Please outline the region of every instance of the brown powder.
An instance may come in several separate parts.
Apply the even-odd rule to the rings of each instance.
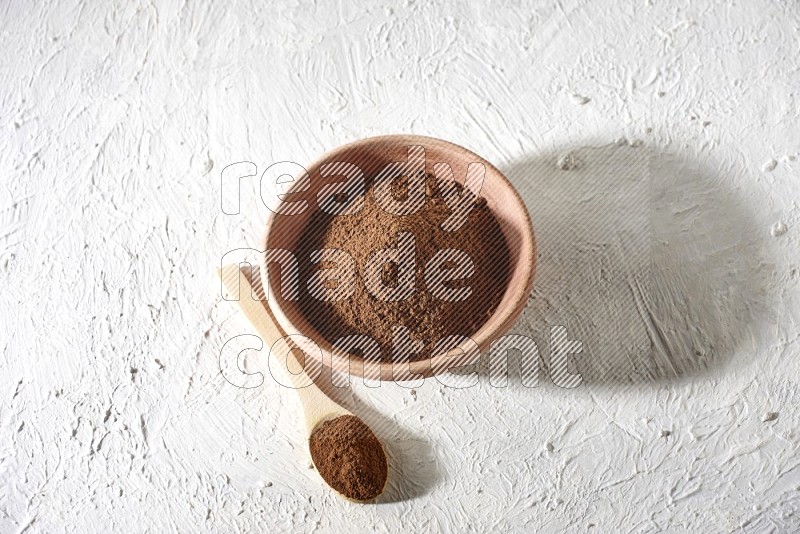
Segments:
[[[394,326],[407,327],[410,338],[422,345],[412,350],[403,350],[398,353],[412,361],[426,358],[437,341],[446,336],[454,335],[471,336],[482,326],[496,309],[505,290],[509,267],[509,256],[501,228],[482,198],[472,196],[475,205],[462,226],[456,231],[448,232],[440,226],[452,213],[440,193],[440,187],[455,187],[462,193],[460,183],[439,183],[429,174],[426,183],[426,200],[424,206],[415,213],[403,217],[386,212],[375,199],[374,187],[368,188],[363,207],[354,215],[332,216],[319,209],[315,212],[300,241],[300,257],[307,258],[312,251],[335,248],[348,252],[354,258],[357,273],[354,293],[347,299],[335,301],[318,300],[308,293],[307,284],[301,284],[300,308],[313,327],[330,343],[344,336],[359,334],[368,335],[380,345],[380,360],[393,361],[392,346]],[[415,238],[415,291],[408,299],[396,301],[384,301],[375,297],[366,287],[364,267],[370,256],[378,250],[398,247],[398,234],[402,232],[410,232]],[[456,249],[466,252],[474,266],[474,273],[468,278],[446,282],[448,288],[471,288],[472,293],[465,301],[451,302],[436,297],[427,289],[424,274],[426,264],[439,250]],[[397,265],[387,262],[380,273],[383,283],[389,286],[397,282]],[[314,271],[329,266],[301,261],[301,278],[307,282]],[[397,201],[407,198],[408,189],[401,179],[393,183],[392,194]]]
[[[341,494],[354,500],[365,501],[375,498],[382,492],[388,476],[388,469],[386,457],[380,442],[367,425],[355,416],[345,415],[320,424],[313,430],[309,442],[311,457],[321,476],[331,487]]]

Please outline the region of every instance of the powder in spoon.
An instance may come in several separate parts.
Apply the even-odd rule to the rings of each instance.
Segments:
[[[312,459],[323,479],[334,489],[341,494],[353,500],[364,501],[377,497],[382,491],[387,479],[388,469],[386,457],[380,442],[367,425],[357,417],[352,415],[345,415],[319,424],[313,431],[309,440],[309,446]]]

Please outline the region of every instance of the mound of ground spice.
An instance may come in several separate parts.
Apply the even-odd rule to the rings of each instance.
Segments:
[[[310,295],[306,284],[301,284],[300,309],[313,327],[329,342],[354,334],[368,335],[379,344],[383,361],[393,361],[392,343],[394,327],[406,326],[410,338],[422,347],[421,351],[400,351],[400,355],[412,361],[426,358],[438,340],[451,335],[471,336],[482,326],[497,308],[505,291],[509,268],[509,253],[500,226],[483,199],[472,194],[456,182],[439,182],[429,173],[426,179],[425,204],[415,213],[401,216],[386,212],[375,197],[375,188],[370,185],[364,198],[364,204],[357,213],[345,216],[328,214],[321,210],[315,212],[300,241],[300,257],[308,258],[312,251],[332,248],[346,251],[354,259],[358,274],[354,292],[349,298],[335,301],[318,300]],[[387,301],[376,298],[365,285],[364,266],[374,251],[397,246],[397,236],[402,232],[412,233],[415,240],[415,291],[405,300]],[[466,300],[454,302],[436,298],[426,286],[424,270],[427,263],[439,250],[457,249],[466,253],[474,265],[474,274],[463,279],[448,281],[449,288],[469,287],[472,293]],[[441,193],[444,186],[456,187],[459,192],[472,195],[474,206],[461,227],[454,231],[445,230],[440,226],[452,213]],[[319,264],[301,262],[300,272],[302,280],[307,281]],[[402,200],[409,190],[400,179],[391,188],[395,198]],[[383,274],[384,283],[390,284],[397,271],[392,264],[385,264]]]
[[[326,483],[342,495],[354,500],[364,501],[373,499],[382,492],[388,476],[388,465],[382,445],[367,425],[356,416],[346,415],[319,424],[313,431],[309,440],[309,446],[312,459],[318,471]]]

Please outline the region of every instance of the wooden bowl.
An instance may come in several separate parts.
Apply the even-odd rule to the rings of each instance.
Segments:
[[[296,251],[304,227],[317,209],[316,194],[323,185],[332,181],[321,178],[319,169],[324,163],[344,161],[357,165],[367,177],[374,176],[389,163],[407,160],[409,145],[424,146],[426,158],[426,171],[431,172],[435,163],[444,162],[451,166],[455,179],[463,184],[468,165],[477,161],[485,166],[485,177],[480,193],[497,220],[505,238],[509,253],[508,283],[502,299],[495,312],[481,328],[470,337],[484,352],[494,340],[507,333],[524,308],[531,291],[535,272],[536,248],[532,223],[524,202],[506,177],[488,161],[463,147],[435,138],[411,135],[391,135],[364,139],[335,149],[323,155],[306,168],[310,180],[297,176],[282,201],[308,200],[308,206],[302,213],[289,215],[270,214],[262,243],[262,250],[277,249]],[[351,354],[334,353],[331,343],[315,330],[300,310],[299,301],[274,298],[281,291],[279,277],[267,277],[266,253],[261,256],[262,285],[270,290],[269,307],[281,330],[288,334],[301,334],[292,340],[308,356],[320,360],[323,365],[343,373],[380,380],[404,380],[431,376],[453,366],[474,364],[480,356],[468,341],[442,354],[435,354],[428,358],[399,365],[389,362],[376,362]],[[297,261],[310,261],[307,257]]]

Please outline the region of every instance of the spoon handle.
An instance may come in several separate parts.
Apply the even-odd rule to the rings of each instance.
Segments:
[[[264,346],[271,348],[279,340],[285,337],[276,324],[269,311],[267,301],[261,301],[254,297],[252,286],[238,265],[227,265],[216,271],[228,295],[235,297],[238,291],[238,305],[262,339]],[[305,366],[298,361],[294,351],[287,351],[285,365],[280,360],[278,366],[282,368],[284,376],[288,378],[299,398],[304,412],[307,429],[309,434],[319,422],[332,416],[344,415],[350,413],[325,395],[305,372]],[[305,360],[308,365],[321,365],[317,362]],[[292,368],[302,370],[298,373],[290,372]]]

